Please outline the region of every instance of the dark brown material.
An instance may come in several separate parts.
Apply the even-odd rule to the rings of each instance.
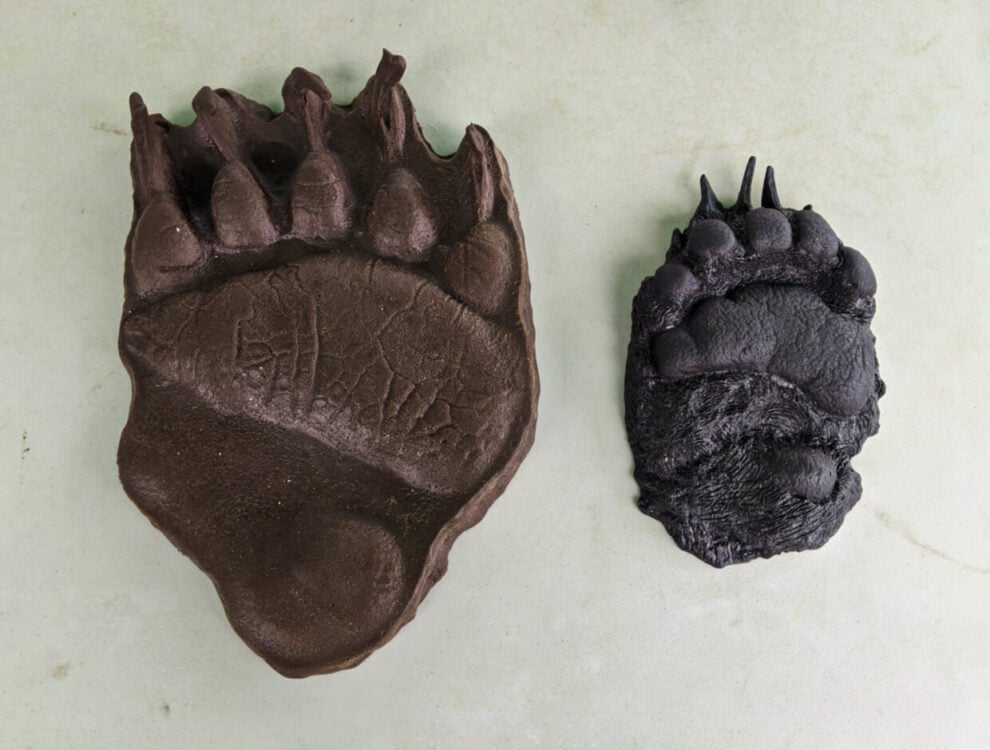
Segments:
[[[120,354],[133,380],[133,401],[118,453],[121,483],[140,510],[213,579],[232,624],[248,645],[286,676],[305,676],[354,666],[393,636],[444,572],[449,548],[458,534],[478,522],[509,481],[533,442],[538,389],[527,270],[522,235],[505,162],[485,131],[472,124],[455,155],[440,159],[423,139],[411,102],[400,84],[404,60],[386,52],[377,71],[350,107],[337,106],[318,77],[296,68],[284,85],[285,113],[278,114],[231,91],[204,88],[192,101],[197,117],[189,127],[173,126],[132,95],[135,219],[126,247],[125,305],[120,334]]]
[[[705,178],[701,178],[702,201],[684,234],[676,230],[665,263],[643,283],[634,301],[626,377],[626,421],[643,512],[662,521],[679,546],[717,567],[781,553],[820,547],[835,533],[861,493],[860,478],[849,462],[878,427],[878,398],[883,394],[869,324],[874,311],[875,277],[863,255],[840,242],[825,220],[808,206],[800,211],[781,207],[771,168],[767,170],[761,207],[750,205],[750,190],[756,160],[750,158],[736,205],[723,208]]]

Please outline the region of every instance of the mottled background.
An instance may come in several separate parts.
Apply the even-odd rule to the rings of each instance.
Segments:
[[[0,742],[3,748],[482,747],[985,747],[990,745],[990,496],[985,467],[990,451],[985,387],[990,361],[990,137],[990,5],[979,2],[559,2],[481,11],[481,2],[245,3],[53,2],[9,2],[0,29],[0,90],[5,101],[0,214]],[[482,524],[455,543],[447,574],[398,638],[354,671],[301,681],[284,680],[249,651],[229,627],[209,581],[139,514],[117,484],[114,452],[129,402],[129,382],[116,354],[124,240],[131,221],[127,96],[137,88],[153,110],[186,124],[199,86],[227,86],[274,106],[288,70],[299,64],[321,74],[339,101],[349,101],[375,69],[383,45],[408,58],[405,80],[429,140],[448,153],[472,120],[487,127],[509,161],[528,243],[543,394],[536,445],[516,478]],[[853,463],[864,478],[863,498],[825,549],[716,570],[679,550],[659,524],[638,512],[622,420],[621,385],[631,300],[641,279],[659,265],[671,230],[691,217],[702,170],[729,200],[749,154],[774,164],[784,205],[814,204],[846,242],[867,254],[880,280],[874,329],[885,395],[880,430]]]

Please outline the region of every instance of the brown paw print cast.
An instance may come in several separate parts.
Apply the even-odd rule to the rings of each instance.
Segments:
[[[826,221],[809,206],[800,211],[781,207],[771,167],[767,169],[760,208],[751,206],[750,192],[756,159],[749,159],[737,202],[728,209],[720,204],[705,177],[701,177],[701,203],[684,233],[676,230],[664,264],[643,283],[634,301],[625,386],[627,431],[634,458],[642,511],[662,522],[679,546],[717,567],[786,552],[820,547],[835,533],[861,493],[860,478],[849,463],[878,427],[878,399],[883,393],[869,325],[874,311],[875,277],[864,256],[840,242]]]
[[[441,159],[424,140],[406,91],[398,84],[406,63],[386,51],[377,71],[350,107],[338,106],[318,76],[296,68],[285,82],[281,115],[232,91],[203,88],[192,101],[197,119],[186,128],[149,114],[139,95],[132,96],[135,219],[126,247],[125,300],[119,348],[133,383],[133,401],[119,447],[120,477],[127,492],[149,519],[213,579],[232,625],[248,645],[285,676],[303,676],[353,667],[396,634],[443,572],[453,539],[478,521],[513,476],[533,441],[538,390],[528,276],[521,229],[505,163],[485,130],[472,124],[455,154]]]

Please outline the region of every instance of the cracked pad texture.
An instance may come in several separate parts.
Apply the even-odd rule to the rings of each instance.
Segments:
[[[510,337],[493,324],[456,302],[425,280],[375,260],[341,257],[312,257],[275,270],[247,274],[207,292],[189,292],[169,298],[151,310],[131,315],[122,327],[129,354],[162,376],[200,393],[227,414],[246,414],[306,433],[343,453],[358,455],[373,466],[393,472],[420,489],[447,494],[465,491],[505,453],[512,425],[500,420],[502,410],[519,411],[526,374],[519,359],[503,359],[503,352],[512,348]],[[427,329],[435,339],[427,349],[416,340]]]

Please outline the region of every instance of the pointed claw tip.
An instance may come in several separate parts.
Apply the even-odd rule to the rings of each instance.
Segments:
[[[753,177],[755,172],[756,160],[755,156],[750,156],[746,164],[736,204],[736,207],[747,208],[751,208],[751,189]]]
[[[706,204],[710,202],[710,199],[714,197],[714,193],[711,187],[710,183],[705,174],[702,174],[700,178],[700,190],[702,202]]]
[[[475,123],[470,123],[465,130],[465,135],[468,140],[480,150],[483,150],[492,145],[492,140],[489,134],[485,128]]]
[[[762,197],[761,203],[763,207],[768,208],[781,209],[781,205],[778,196],[776,187],[773,167],[768,165],[765,173]]]
[[[701,200],[695,214],[696,217],[707,218],[719,216],[722,214],[722,207],[717,198],[705,174],[700,177],[700,184]]]
[[[139,93],[135,91],[130,94],[129,101],[129,105],[131,112],[135,114],[140,111],[147,112],[147,110],[143,99]]]
[[[465,128],[465,134],[463,140],[464,143],[469,144],[476,150],[480,150],[482,148],[483,138],[479,128],[473,122]]]
[[[214,113],[220,104],[221,99],[217,93],[208,86],[204,86],[197,92],[192,101],[193,108],[196,113],[209,115]]]
[[[401,78],[406,68],[406,61],[402,56],[396,55],[383,48],[382,58],[376,72],[376,77],[380,78],[382,84],[386,86],[391,86],[397,84]]]
[[[129,98],[129,106],[131,114],[131,128],[133,133],[136,134],[146,128],[150,117],[146,106],[142,98],[137,92],[133,92]]]
[[[301,67],[295,67],[290,72],[283,86],[283,98],[285,98],[286,93],[293,90],[303,92],[309,91],[314,93],[324,100],[329,100],[331,96],[330,92],[321,78],[317,75]]]

